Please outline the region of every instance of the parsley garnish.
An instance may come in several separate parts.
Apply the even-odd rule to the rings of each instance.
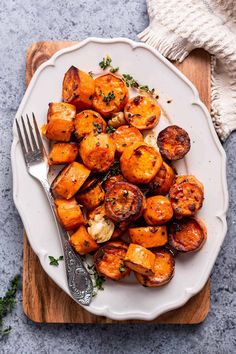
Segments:
[[[55,266],[59,266],[59,261],[61,261],[65,258],[62,256],[61,256],[58,258],[57,259],[52,256],[47,257],[49,258],[50,262],[49,264]]]
[[[16,275],[12,280],[8,289],[4,297],[0,297],[0,335],[3,336],[9,334],[11,330],[11,326],[7,327],[3,330],[3,319],[7,314],[11,313],[16,303],[16,298],[15,300],[17,290],[19,289],[20,281],[20,275]]]
[[[100,62],[99,63],[99,67],[100,65],[101,69],[105,70],[107,68],[111,65],[112,60],[109,55],[106,55],[106,58],[102,58],[104,59]]]
[[[106,95],[102,94],[103,98],[103,101],[107,103],[108,103],[112,100],[116,98],[115,97],[114,92],[110,92]]]

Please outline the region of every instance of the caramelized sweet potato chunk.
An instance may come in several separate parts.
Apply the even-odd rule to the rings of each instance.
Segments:
[[[118,175],[114,175],[107,178],[103,184],[103,186],[106,192],[116,183],[118,182],[122,182],[125,181],[124,177],[120,174],[116,174]]]
[[[196,177],[189,175],[184,176],[180,176],[176,178],[175,182],[170,189],[169,194],[171,203],[176,217],[180,218],[184,216],[193,216],[202,206],[204,195],[204,188],[201,182],[196,179]]]
[[[111,74],[107,74],[99,77],[95,79],[95,92],[93,100],[93,108],[103,116],[106,117],[111,117],[113,113],[117,112],[122,111],[128,99],[128,90],[123,80]]]
[[[97,133],[106,132],[106,123],[99,113],[96,112],[92,110],[84,110],[76,115],[75,122],[75,133],[77,138],[79,139],[90,133]]]
[[[146,248],[150,248],[164,246],[167,242],[168,241],[167,232],[166,226],[147,226],[143,227],[139,227],[129,228],[129,235],[131,239],[132,243],[140,245]]]
[[[125,257],[125,264],[131,269],[136,272],[147,275],[153,275],[154,271],[155,255],[150,251],[143,247],[142,246],[131,243],[129,246],[128,250]]]
[[[80,145],[80,155],[82,159],[84,164],[90,169],[95,172],[103,172],[107,171],[114,161],[116,148],[115,144],[113,140],[109,135],[104,133],[99,134],[95,134],[89,133],[91,134],[86,135],[82,141]]]
[[[67,230],[72,230],[78,227],[83,224],[85,224],[85,220],[82,212],[79,205],[77,203],[75,199],[76,198],[73,198],[68,200],[64,199],[55,199],[55,203],[59,219],[63,227]]]
[[[124,221],[129,222],[137,220],[141,216],[143,209],[144,202],[144,198],[142,193],[138,187],[127,182],[116,182],[107,192],[105,198],[105,210],[108,217],[116,222],[122,222]]]
[[[95,88],[95,84],[93,78],[88,74],[84,72],[73,66],[71,66],[64,76],[62,91],[62,96],[64,102],[70,103],[76,106],[76,108],[81,110],[90,108],[92,105],[92,101]]]
[[[122,125],[124,126],[120,126],[112,135],[113,140],[114,139],[116,145],[116,149],[119,154],[122,154],[125,148],[133,145],[134,143],[139,142],[143,142],[143,136],[140,131],[136,128],[131,126],[126,125]]]
[[[182,158],[187,154],[190,149],[190,139],[188,134],[184,129],[179,127],[175,125],[171,125],[166,128],[159,133],[157,140],[157,144],[159,148],[160,152],[163,157],[164,158],[172,161],[181,159]]]
[[[97,243],[94,240],[89,234],[87,231],[85,226],[81,225],[78,230],[74,233],[72,235],[70,238],[70,243],[75,250],[81,255],[84,255],[94,251],[98,249],[99,247]]]
[[[158,151],[154,148],[144,143],[140,142],[134,144],[130,147],[125,148],[123,153],[120,159],[120,165],[122,173],[126,179],[132,183],[141,184],[149,183],[155,176],[160,169],[162,164],[162,160],[161,156]]]
[[[45,124],[42,129],[42,132],[45,137],[50,140],[57,141],[67,142],[71,139],[71,134],[74,130],[74,120],[76,112],[76,108],[73,105],[61,102],[55,103],[49,103],[49,107],[47,116],[48,124]]]
[[[76,198],[80,204],[81,204],[86,208],[89,210],[95,209],[97,207],[103,202],[105,197],[105,193],[96,177],[92,177],[92,178],[86,181],[81,188],[76,196]]]
[[[189,218],[187,217],[180,220],[176,220],[171,223],[169,227],[169,242],[172,247],[181,252],[194,252],[199,250],[203,245],[207,237],[207,232],[206,227],[204,223],[201,219],[197,218]]]
[[[94,262],[97,272],[103,276],[110,279],[115,280],[119,280],[129,275],[131,270],[125,265],[124,261],[128,246],[122,242],[114,241],[106,244],[99,249],[94,256]]]
[[[165,249],[160,249],[153,251],[155,255],[154,272],[154,274],[149,276],[137,273],[135,273],[137,279],[139,283],[146,287],[156,287],[164,285],[168,283],[172,278],[174,274],[175,263],[174,258],[171,252]]]
[[[175,174],[173,170],[169,165],[164,162],[163,163],[160,169],[154,178],[150,183],[149,187],[151,191],[152,194],[159,195],[165,195],[169,192],[170,188],[174,182]]]
[[[55,179],[52,184],[52,191],[54,195],[54,196],[64,198],[68,200],[69,199],[73,197],[78,191],[88,177],[90,173],[90,170],[88,169],[83,165],[77,162],[73,162],[63,169]]]
[[[158,124],[161,112],[161,110],[158,104],[153,98],[145,96],[137,96],[130,99],[126,105],[124,110],[126,119],[128,123],[140,130],[151,129],[155,127]]]
[[[76,160],[77,156],[79,152],[79,146],[75,143],[57,143],[55,144],[54,144],[51,150],[49,155],[48,160],[49,165],[57,165],[70,163]]]
[[[173,210],[170,202],[169,199],[163,196],[154,196],[146,199],[146,208],[144,211],[143,215],[146,221],[149,225],[162,225],[169,221],[173,216]]]

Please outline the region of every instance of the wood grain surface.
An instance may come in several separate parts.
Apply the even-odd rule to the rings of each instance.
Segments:
[[[27,317],[36,322],[59,323],[110,323],[147,323],[147,321],[130,320],[128,321],[116,321],[100,316],[95,316],[83,309],[78,305],[51,280],[43,270],[37,257],[29,245],[26,234],[24,237],[23,279],[23,308]],[[210,306],[210,279],[203,288],[202,291],[193,297],[182,307],[162,315],[152,321],[148,321],[148,323],[194,324],[202,322],[208,314]],[[202,50],[195,50],[182,64],[175,64],[195,85],[199,90],[201,99],[210,110],[210,56]],[[28,85],[34,73],[40,65],[51,57],[56,51],[74,44],[77,42],[37,42],[32,45],[27,52],[26,65],[26,85]]]

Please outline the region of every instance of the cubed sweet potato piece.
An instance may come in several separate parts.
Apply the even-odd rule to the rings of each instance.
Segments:
[[[163,163],[160,169],[154,178],[150,183],[149,187],[152,194],[159,195],[166,195],[169,191],[174,181],[175,175],[174,171],[173,170],[169,165],[164,162]]]
[[[124,261],[128,246],[122,242],[114,241],[106,244],[99,249],[96,253],[94,257],[94,262],[97,272],[103,276],[110,279],[114,280],[118,280],[122,279],[130,274],[130,269],[125,265]]]
[[[90,133],[95,133],[93,134],[104,132],[105,134],[106,130],[106,123],[99,113],[92,110],[83,110],[83,111],[77,114],[75,120],[75,133],[77,138],[79,139]]]
[[[48,160],[49,165],[54,165],[67,164],[72,162],[75,161],[79,152],[79,148],[78,144],[74,143],[55,143],[52,147],[52,148],[49,155]]]
[[[84,255],[94,251],[98,249],[99,247],[97,243],[94,240],[89,234],[87,231],[85,226],[81,225],[78,230],[74,233],[72,235],[70,238],[70,243],[75,250],[81,255]]]
[[[63,101],[75,105],[77,109],[81,110],[90,108],[92,106],[92,102],[95,86],[94,80],[90,75],[74,66],[71,66],[64,76],[62,92]]]
[[[96,177],[92,177],[84,183],[84,184],[76,196],[76,198],[80,204],[81,204],[88,209],[86,210],[92,210],[99,206],[104,200],[105,198],[105,193],[101,186],[100,182],[99,181],[98,182]]]
[[[78,191],[88,177],[90,173],[90,170],[85,167],[84,165],[77,162],[73,162],[63,169],[55,179],[52,184],[52,191],[54,195],[54,196],[62,198],[69,199],[73,197]]]
[[[130,126],[126,125],[122,125],[124,126],[120,126],[112,135],[113,140],[114,139],[116,145],[116,149],[119,154],[122,154],[125,148],[133,145],[134,143],[139,142],[143,142],[144,139],[142,134],[137,128]]]
[[[155,256],[152,252],[141,246],[136,244],[131,243],[129,246],[128,250],[125,257],[125,264],[131,269],[136,272],[147,275],[153,275],[154,271]]]
[[[144,227],[139,227],[129,228],[129,235],[131,239],[132,243],[140,245],[146,248],[150,248],[164,246],[168,241],[167,231],[166,226],[146,226]]]
[[[55,203],[59,219],[63,227],[67,230],[72,230],[86,223],[82,212],[79,205],[78,204],[74,198],[68,200],[64,199],[55,199]]]
[[[139,273],[135,273],[137,279],[139,283],[146,287],[158,287],[167,284],[172,278],[174,274],[175,262],[174,258],[171,252],[165,249],[158,249],[153,251],[154,255],[155,255],[154,270],[154,274],[152,275],[144,275]]]

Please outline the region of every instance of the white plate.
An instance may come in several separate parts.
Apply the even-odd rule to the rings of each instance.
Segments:
[[[132,277],[127,282],[118,282],[106,281],[104,291],[100,291],[87,310],[96,315],[101,315],[120,320],[135,319],[150,320],[165,312],[183,305],[188,299],[201,290],[209,276],[219,251],[227,230],[225,217],[228,203],[228,199],[226,179],[226,159],[224,151],[215,132],[207,109],[200,100],[196,88],[175,67],[156,51],[145,44],[137,43],[127,39],[102,39],[90,38],[74,46],[62,50],[57,53],[48,61],[41,65],[33,77],[21,103],[16,116],[19,117],[23,114],[34,112],[40,125],[45,122],[49,102],[60,101],[63,76],[71,65],[75,65],[83,70],[95,72],[99,70],[98,62],[109,52],[115,66],[120,66],[120,73],[129,73],[141,83],[156,88],[160,96],[160,103],[171,119],[171,123],[177,124],[187,130],[191,138],[192,146],[184,161],[177,164],[178,174],[189,173],[193,174],[205,185],[205,198],[204,205],[199,215],[206,223],[208,231],[208,239],[201,251],[195,254],[179,256],[176,261],[175,276],[169,284],[163,287],[154,289],[145,288],[137,284]],[[14,137],[11,153],[13,174],[13,180],[14,200],[23,222],[32,248],[39,258],[42,266],[46,272],[63,290],[69,294],[63,261],[58,267],[49,266],[48,255],[59,256],[62,252],[55,225],[45,196],[37,182],[27,174],[16,132],[15,125],[13,129]],[[162,117],[158,130],[166,125],[166,119]],[[168,99],[172,100],[172,104],[167,104]]]

